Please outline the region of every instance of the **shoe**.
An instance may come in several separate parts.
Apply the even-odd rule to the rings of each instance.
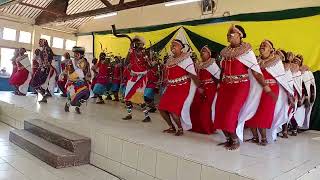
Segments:
[[[151,118],[148,116],[149,117],[145,117],[145,119],[141,122],[151,122]]]
[[[132,118],[132,116],[131,115],[127,115],[127,116],[121,119],[126,120],[131,120]]]
[[[77,114],[81,114],[80,109],[81,108],[77,107],[75,109]]]
[[[65,112],[69,112],[69,105],[66,103],[64,108]]]
[[[61,97],[67,97],[67,95],[65,94],[60,94]]]
[[[106,103],[102,100],[97,102],[95,103],[97,104],[104,104]]]

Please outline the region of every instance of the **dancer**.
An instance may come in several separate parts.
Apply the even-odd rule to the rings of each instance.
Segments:
[[[145,115],[143,122],[150,122],[152,118],[150,118],[147,110],[146,109],[146,105],[143,98],[143,94],[146,87],[147,78],[146,73],[147,75],[148,65],[148,56],[146,56],[144,46],[145,43],[143,39],[139,37],[135,37],[132,41],[129,53],[129,63],[131,71],[130,76],[126,85],[125,99],[127,108],[127,116],[122,119],[124,120],[128,120],[132,119],[132,113],[133,103],[136,104],[141,104],[142,107]]]
[[[81,47],[75,47],[71,50],[75,53],[74,54],[75,59],[71,61],[68,61],[66,69],[68,73],[68,80],[66,84],[67,94],[67,101],[65,105],[65,112],[69,112],[70,105],[71,106],[75,106],[75,110],[79,115],[81,113],[80,108],[81,104],[83,104],[90,96],[90,92],[88,82],[89,75],[86,76],[85,73],[88,73],[88,65],[86,59],[84,59],[84,55],[85,49]]]
[[[109,83],[110,76],[109,78],[110,72],[108,71],[112,70],[110,68],[110,63],[107,62],[106,55],[103,51],[99,56],[99,62],[95,65],[93,69],[97,72],[96,80],[95,85],[93,89],[93,92],[97,98],[96,104],[103,104],[105,103],[102,97],[103,94],[107,91],[107,87],[110,82]]]
[[[303,104],[305,108],[305,119],[303,124],[301,127],[301,129],[309,129],[310,119],[311,114],[313,105],[315,100],[316,94],[316,85],[314,76],[309,67],[305,65],[303,65],[303,56],[301,55],[297,55],[297,57],[301,59],[301,63],[300,70],[302,74],[303,88],[305,88],[305,96]]]
[[[32,70],[30,61],[27,54],[24,53],[26,52],[25,48],[21,48],[18,52],[18,55],[14,62],[17,69],[16,70],[10,79],[9,84],[13,86],[14,86],[16,94],[17,95],[22,96],[26,96],[26,95],[28,91],[30,81],[32,77]]]
[[[303,125],[305,118],[305,108],[303,104],[306,94],[306,90],[307,89],[303,88],[302,74],[300,70],[300,67],[302,63],[302,61],[299,56],[294,56],[293,53],[289,52],[288,54],[288,58],[291,62],[291,71],[293,75],[294,85],[294,91],[296,106],[293,117],[291,118],[290,122],[292,127],[291,128],[291,135],[293,136],[297,136],[298,132],[298,127],[300,127]]]
[[[222,75],[223,77],[219,86],[215,109],[214,128],[222,130],[227,139],[226,143],[222,143],[218,145],[225,145],[227,150],[237,150],[240,146],[240,140],[243,141],[243,130],[245,121],[250,119],[255,113],[258,106],[260,97],[254,96],[257,94],[256,89],[262,86],[267,93],[272,92],[270,88],[265,82],[254,52],[253,52],[250,44],[243,42],[243,38],[246,38],[245,30],[239,25],[232,25],[229,30],[227,36],[230,45],[223,49],[221,52],[222,59],[221,64],[223,71]]]
[[[11,78],[12,79],[17,71],[18,68],[17,67],[16,60],[19,55],[19,49],[15,49],[13,57],[11,58],[12,68],[12,72],[10,77],[8,81],[10,85]],[[15,87],[13,88],[14,90],[13,94],[18,95],[19,93],[17,91]]]
[[[158,86],[159,78],[159,65],[157,61],[158,60],[152,60],[151,64],[150,62],[150,67],[147,73],[147,81],[146,88],[144,91],[144,100],[146,104],[146,108],[148,108],[144,111],[147,111],[151,113],[153,113],[157,110],[155,106],[154,99],[155,101],[155,95],[159,90]]]
[[[67,77],[66,65],[71,59],[70,60],[70,55],[67,51],[63,56],[64,56],[64,60],[61,63],[61,74],[60,72],[58,83],[57,83],[59,88],[62,93],[61,96],[63,97],[67,97],[66,87],[65,86],[68,78]]]
[[[215,109],[214,108],[215,103],[214,99],[216,96],[217,87],[220,77],[221,71],[214,58],[212,58],[212,53],[208,46],[204,46],[201,50],[201,57],[202,61],[196,64],[196,69],[201,83],[195,96],[193,102],[191,106],[192,131],[199,133],[206,134],[212,134],[214,131],[213,127],[214,113]]]
[[[98,72],[96,70],[96,64],[98,63],[98,59],[94,58],[93,58],[92,62],[91,71],[93,72],[93,76],[91,84],[91,90],[93,91],[95,85],[97,80],[96,78],[98,74]],[[97,96],[95,95],[93,96],[91,97],[93,98],[97,98]]]
[[[285,95],[284,96],[284,100],[288,102],[284,103],[284,108],[283,117],[284,119],[282,127],[279,127],[277,131],[279,132],[281,131],[282,136],[280,137],[284,138],[288,138],[288,123],[289,123],[291,118],[293,115],[293,111],[295,107],[294,96],[293,78],[292,73],[290,69],[290,62],[287,57],[287,53],[283,50],[278,50],[277,53],[280,57],[282,60],[284,67],[285,71],[285,75],[289,82],[288,85],[291,90],[292,91],[287,91]]]
[[[113,68],[112,79],[112,84],[111,91],[114,97],[113,101],[119,101],[119,94],[120,84],[121,80],[122,68],[120,60],[120,58],[116,56],[115,59],[115,64]]]
[[[258,109],[255,114],[251,119],[246,122],[246,126],[250,127],[253,137],[251,140],[254,143],[258,143],[263,146],[265,146],[268,144],[267,135],[267,130],[272,129],[270,133],[271,137],[270,140],[275,140],[277,132],[278,127],[281,127],[284,119],[283,116],[286,112],[281,108],[285,107],[285,103],[287,103],[287,99],[283,99],[286,90],[292,94],[293,90],[289,86],[289,81],[286,77],[285,69],[281,60],[280,56],[277,55],[272,42],[268,40],[264,40],[260,45],[259,51],[260,55],[258,58],[258,62],[262,71],[263,75],[265,79],[265,86],[269,87],[271,91],[265,91],[260,94],[255,94],[260,97],[260,101],[258,107]],[[259,139],[258,129],[259,130],[261,141]],[[265,110],[268,109],[268,111]]]
[[[196,84],[199,85],[199,80],[198,80],[194,65],[189,52],[185,53],[184,54],[183,50],[185,46],[180,39],[174,39],[171,44],[171,52],[173,53],[173,57],[169,58],[166,64],[166,76],[167,86],[165,91],[160,100],[159,106],[158,108],[163,119],[166,121],[170,128],[163,131],[165,133],[173,133],[177,136],[183,135],[184,129],[188,130],[192,128],[192,124],[190,118],[190,107],[194,97],[197,88]],[[176,129],[171,119],[172,118],[178,128]]]
[[[51,49],[48,44],[47,40],[43,39],[39,39],[39,45],[42,49],[40,55],[41,59],[40,60],[39,67],[35,73],[32,79],[30,84],[38,93],[39,96],[40,94],[42,98],[37,102],[42,103],[47,103],[47,99],[49,96],[49,94],[47,94],[48,86],[49,86],[50,74],[51,74],[53,69],[52,70],[51,64],[53,60],[53,53]]]
[[[85,49],[84,48],[75,46],[72,50],[74,54],[75,65],[83,71],[84,75],[84,79],[89,89],[91,82],[91,76],[90,65],[86,58],[84,57],[85,51]]]

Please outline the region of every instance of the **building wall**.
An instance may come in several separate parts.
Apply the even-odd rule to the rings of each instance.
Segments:
[[[215,17],[221,17],[224,13],[228,11],[232,15],[247,13],[262,12],[273,11],[296,8],[307,7],[320,6],[320,0],[218,0],[217,9],[213,15],[209,15],[203,16],[201,12],[201,4],[200,2],[181,5],[178,6],[166,7],[162,4],[151,6],[127,10],[125,11],[120,11],[117,16],[94,20],[94,19],[80,27],[79,32],[84,32],[101,31],[108,30],[112,24],[116,24],[117,28],[122,29],[122,28],[139,27],[154,25],[164,24],[208,18]]]
[[[77,37],[73,34],[55,31],[42,28],[43,27],[36,26],[21,22],[18,20],[13,21],[5,19],[0,17],[0,28],[6,27],[9,28],[16,29],[17,31],[17,39],[19,39],[19,32],[20,30],[30,32],[32,35],[32,43],[28,44],[24,43],[21,43],[17,41],[12,41],[4,40],[0,37],[0,49],[1,47],[10,48],[19,48],[23,47],[31,51],[37,48],[39,48],[38,42],[40,38],[41,34],[49,35],[49,36],[53,37],[57,37],[70,40],[77,41]],[[61,49],[53,48],[54,53],[58,55],[63,55],[66,51],[65,49]]]

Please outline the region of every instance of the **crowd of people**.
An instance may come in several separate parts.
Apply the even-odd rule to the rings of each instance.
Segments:
[[[240,142],[251,142],[264,146],[280,137],[288,138],[289,131],[295,137],[298,133],[298,129],[308,129],[312,107],[315,100],[315,81],[312,73],[308,67],[303,64],[303,56],[275,48],[270,40],[263,40],[259,48],[259,55],[255,55],[250,44],[243,41],[247,36],[244,29],[238,25],[232,25],[228,31],[227,38],[229,45],[222,50],[218,59],[207,45],[200,50],[201,57],[198,59],[190,53],[190,48],[179,39],[174,39],[171,43],[171,56],[165,56],[162,61],[144,48],[145,43],[142,38],[136,37],[132,39],[127,59],[116,57],[112,58],[105,52],[100,53],[99,59],[93,59],[91,65],[84,56],[85,52],[84,48],[78,47],[73,48],[74,56],[73,60],[68,53],[64,54],[65,59],[61,62],[61,74],[54,68],[53,53],[46,40],[41,39],[39,44],[42,49],[37,49],[31,64],[23,48],[16,51],[12,61],[14,69],[9,81],[15,89],[15,95],[26,95],[30,85],[41,97],[38,103],[47,103],[47,99],[54,94],[54,88],[58,85],[63,97],[67,97],[64,111],[69,112],[70,106],[74,106],[77,113],[81,114],[80,107],[93,94],[92,98],[96,98],[96,104],[104,104],[106,100],[123,101],[127,109],[127,113],[123,120],[129,120],[133,118],[133,105],[139,105],[144,113],[143,122],[150,122],[151,118],[148,113],[154,112],[158,109],[162,117],[169,127],[162,132],[180,136],[187,130],[204,134],[212,134],[221,129],[226,138],[226,142],[220,143],[228,150],[237,150],[240,146]],[[251,129],[252,138],[244,140],[244,128]],[[160,101],[156,106],[155,99],[157,93],[160,97]]]

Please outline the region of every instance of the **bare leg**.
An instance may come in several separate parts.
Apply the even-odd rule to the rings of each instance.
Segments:
[[[127,113],[128,113],[126,117],[122,118],[124,120],[131,120],[132,118],[132,108],[133,106],[131,102],[130,101],[126,101]]]
[[[293,116],[291,120],[292,130],[292,136],[297,136],[298,130],[298,125],[294,117]]]
[[[218,146],[222,146],[223,145],[225,147],[231,146],[230,145],[231,140],[230,133],[226,131],[223,131],[224,134],[226,138],[226,142],[220,143],[219,142]]]
[[[283,125],[282,126],[282,137],[284,138],[288,138],[288,127],[287,123]]]
[[[237,133],[230,133],[230,136],[232,139],[231,145],[228,147],[227,146],[227,150],[233,151],[239,149],[240,145],[239,139],[238,138],[236,134]]]
[[[251,132],[252,132],[253,138],[245,141],[246,142],[259,143],[259,138],[257,128],[250,128]]]
[[[160,110],[160,113],[162,117],[166,122],[169,126],[170,128],[163,131],[165,133],[175,133],[176,131],[176,130],[171,120],[170,115],[167,111],[164,111]]]
[[[172,117],[176,124],[178,128],[178,129],[175,135],[178,136],[184,135],[183,134],[183,129],[181,123],[180,117],[174,114],[172,114]]]
[[[265,146],[269,143],[268,142],[266,136],[266,129],[264,128],[259,128],[259,131],[261,135],[261,141],[260,145]]]

